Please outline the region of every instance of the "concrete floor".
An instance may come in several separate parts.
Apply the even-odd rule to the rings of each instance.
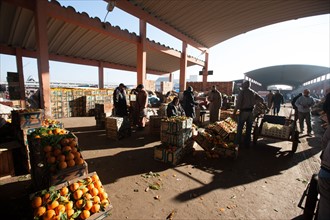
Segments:
[[[302,211],[297,205],[312,174],[318,172],[320,163],[319,156],[321,151],[320,138],[324,131],[320,127],[318,117],[314,117],[314,125],[315,137],[301,136],[297,152],[293,155],[287,154],[291,149],[291,142],[266,139],[259,139],[256,146],[247,149],[243,148],[239,150],[239,155],[236,160],[228,159],[208,159],[202,149],[197,146],[194,156],[186,156],[178,166],[172,166],[153,160],[153,147],[160,144],[159,137],[150,134],[148,128],[143,131],[133,132],[132,136],[119,141],[107,140],[104,130],[96,129],[94,117],[60,119],[67,129],[74,132],[79,140],[79,145],[83,151],[82,155],[87,162],[89,172],[97,171],[114,207],[111,216],[106,219],[165,219],[171,213],[175,213],[173,219],[292,219],[301,217]],[[0,208],[16,210],[17,219],[28,219],[21,211],[26,209],[26,196],[30,191],[29,180],[20,179],[4,180],[0,181],[1,204],[7,202],[4,198],[21,203],[8,203]],[[160,181],[162,185],[161,190],[156,191],[150,190],[146,193],[145,188],[151,181],[140,176],[151,171],[160,174]],[[286,107],[281,109],[281,115],[289,115],[291,108]],[[155,199],[157,195],[159,199]]]

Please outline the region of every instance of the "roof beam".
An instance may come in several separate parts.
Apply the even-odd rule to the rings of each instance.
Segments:
[[[96,68],[99,64],[99,61],[95,60],[84,59],[75,57],[72,57],[54,54],[49,54],[49,57],[50,61],[55,61],[68,63],[79,64],[83,65],[96,66]],[[132,66],[128,66],[114,63],[106,62],[101,61],[103,62],[103,67],[121,70],[128,71],[136,72],[136,67]],[[0,53],[3,54],[11,55],[16,56],[16,48],[5,46],[7,45],[0,45]],[[37,57],[37,52],[24,49],[22,49],[22,56],[26,57],[35,58]],[[153,70],[147,69],[147,73],[159,75],[168,74],[168,72],[164,72],[156,70]]]
[[[129,13],[130,14],[142,19],[156,27],[177,38],[202,51],[208,51],[208,48],[200,43],[197,42],[186,35],[185,35],[177,30],[171,26],[166,24],[138,7],[133,5],[133,4],[126,0],[117,0],[116,3],[116,7],[117,7]],[[105,0],[103,1],[109,2],[109,0]]]

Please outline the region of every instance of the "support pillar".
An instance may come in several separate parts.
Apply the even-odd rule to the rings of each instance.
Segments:
[[[203,72],[202,87],[203,91],[205,92],[207,88],[207,84],[208,80],[207,82],[208,74],[208,65],[209,53],[207,52],[205,52],[205,64],[203,68]]]
[[[17,69],[19,77],[20,96],[20,104],[21,108],[26,108],[26,102],[25,97],[26,99],[25,91],[24,76],[23,67],[22,54],[22,50],[18,48],[16,48],[16,59]]]
[[[180,77],[179,82],[180,80],[179,87],[180,92],[184,92],[182,91],[186,90],[186,79],[187,61],[187,44],[186,42],[182,42],[182,50],[180,62]]]
[[[36,0],[35,14],[35,28],[36,40],[37,52],[38,74],[39,79],[40,97],[40,106],[45,112],[45,118],[51,118],[51,110],[50,91],[50,87],[49,64],[48,42],[47,33],[47,6],[46,8],[47,1],[40,0]]]
[[[173,73],[169,73],[169,82],[173,82]]]
[[[140,41],[137,46],[137,84],[145,84],[146,78],[146,55],[147,57],[146,50],[146,24],[145,20],[140,19]]]
[[[103,62],[99,62],[98,71],[99,82],[98,85],[99,89],[103,89],[104,87],[104,73]]]

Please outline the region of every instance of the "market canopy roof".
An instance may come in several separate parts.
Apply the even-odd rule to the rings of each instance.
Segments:
[[[156,1],[144,0],[116,0],[116,6],[136,16],[199,49],[204,50],[235,36],[257,28],[287,20],[329,13],[330,9],[329,2],[325,0],[305,1],[298,0],[282,1],[265,0],[265,1],[256,0],[242,1],[188,0],[173,1],[169,0]],[[113,26],[109,23],[104,24],[99,18],[90,18],[87,13],[78,13],[71,7],[63,7],[56,1],[41,0],[47,2],[47,31],[50,60],[97,66],[102,62],[103,67],[132,71],[136,71],[137,63],[137,47],[141,38],[135,34]],[[16,55],[18,49],[23,56],[36,57],[35,17],[34,19],[35,1],[17,0],[0,0],[0,53]],[[160,74],[173,72],[180,69],[181,52],[155,42],[148,40],[146,45],[147,57],[146,69],[147,73]],[[187,66],[197,65],[204,66],[204,61],[188,56]]]
[[[275,66],[267,67],[255,70],[245,73],[245,77],[246,76],[262,84],[263,87],[267,87],[273,85],[287,85],[297,87],[304,83],[326,74],[330,73],[330,68],[326,67],[310,65],[281,65]]]

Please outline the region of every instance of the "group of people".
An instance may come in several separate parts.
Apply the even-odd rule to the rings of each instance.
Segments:
[[[168,117],[177,116],[183,116],[183,115],[188,117],[195,118],[196,116],[196,107],[200,104],[198,103],[200,102],[196,101],[193,91],[193,89],[190,85],[183,93],[183,97],[182,104],[181,106],[180,101],[178,97],[174,97],[173,101],[167,106],[167,115]],[[210,118],[210,123],[213,123],[219,120],[222,103],[222,95],[216,87],[217,86],[212,86],[212,90],[208,93],[207,100],[209,104]]]
[[[139,84],[134,91],[136,96],[136,99],[135,106],[131,106],[131,112],[133,120],[133,124],[136,125],[139,130],[141,130],[145,128],[147,117],[148,98],[148,94],[146,90],[145,89],[143,84]],[[127,117],[129,114],[127,106],[127,102],[126,95],[127,95],[126,90],[127,87],[122,83],[120,83],[118,87],[114,90],[113,98],[114,108],[114,116],[123,117]]]
[[[277,117],[280,111],[281,105],[282,104],[284,104],[284,98],[282,94],[281,94],[279,90],[275,90],[277,91],[274,93],[270,90],[268,94],[266,95],[267,105],[268,109],[272,109],[273,107],[273,115],[277,115]]]

